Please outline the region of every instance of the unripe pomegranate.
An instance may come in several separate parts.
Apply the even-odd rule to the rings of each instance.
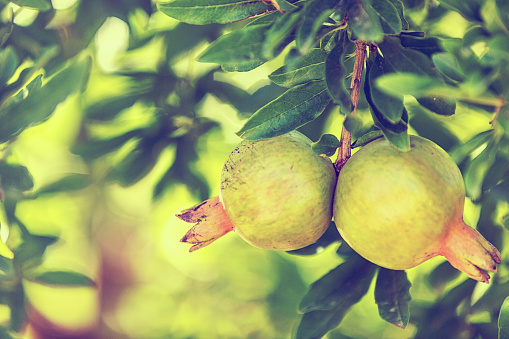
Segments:
[[[336,172],[329,158],[315,154],[311,148],[311,141],[299,132],[294,131],[274,138],[255,141],[243,140],[230,155],[223,168],[221,177],[220,196],[208,200],[190,209],[182,211],[178,216],[182,220],[197,223],[184,237],[181,241],[194,244],[192,251],[207,245],[233,229],[247,242],[254,246],[265,249],[286,251],[298,249],[313,243],[323,234],[331,222],[333,193],[336,182]]]
[[[397,270],[408,269],[438,255],[444,256],[452,265],[474,279],[483,282],[489,282],[489,275],[485,271],[497,272],[495,263],[500,263],[501,259],[499,251],[479,233],[464,223],[463,216],[465,189],[460,171],[450,156],[441,148],[429,140],[415,136],[410,136],[411,150],[407,152],[399,151],[383,138],[378,139],[365,146],[350,158],[340,172],[334,202],[334,216],[337,227],[342,237],[355,251],[368,260],[382,267]]]

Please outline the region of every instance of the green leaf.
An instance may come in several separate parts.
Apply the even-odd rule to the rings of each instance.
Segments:
[[[458,164],[462,162],[468,155],[486,143],[494,137],[494,130],[487,130],[476,135],[466,142],[460,144],[451,151],[450,154],[454,161]]]
[[[364,0],[349,0],[347,6],[348,20],[349,27],[357,39],[368,42],[380,42],[383,40],[384,36],[381,24],[378,15],[370,5]]]
[[[498,322],[498,338],[501,339],[508,339],[509,337],[509,297],[506,297],[503,303],[499,313]]]
[[[378,276],[376,281],[375,292],[375,301],[377,304],[380,317],[390,323],[401,328],[405,328],[407,326],[409,318],[409,309],[408,304],[411,299],[409,291],[411,285],[408,279],[405,271],[396,271],[383,268],[379,268]]]
[[[448,283],[460,275],[460,271],[453,267],[448,261],[444,261],[436,267],[433,270],[428,276],[428,281],[430,286],[436,289],[443,290],[447,283]]]
[[[3,256],[0,256],[0,282],[3,281],[11,281],[16,278],[15,277],[15,272],[12,259],[9,259]]]
[[[75,272],[71,271],[49,271],[45,272],[31,276],[25,277],[28,280],[38,283],[46,285],[58,286],[63,287],[95,287],[95,282],[88,277],[80,273]]]
[[[328,157],[333,156],[340,144],[338,139],[335,135],[329,134],[323,134],[318,141],[311,144],[311,147],[314,152],[319,155],[324,155]]]
[[[375,86],[382,91],[393,96],[398,97],[402,95],[411,95],[415,97],[426,97],[430,96],[451,97],[455,97],[457,90],[444,84],[438,79],[423,75],[419,75],[414,73],[390,73],[378,77],[375,82]]]
[[[40,11],[47,11],[51,9],[52,7],[50,1],[51,0],[11,0],[9,1],[21,7],[26,7],[39,10]]]
[[[85,115],[87,119],[102,121],[112,120],[117,116],[124,110],[132,106],[140,98],[140,94],[131,93],[127,93],[130,95],[112,96],[108,97],[102,100],[87,107],[85,111]]]
[[[321,49],[317,48],[311,50],[292,68],[287,65],[279,68],[269,75],[269,79],[279,86],[288,87],[292,87],[313,80],[321,80],[326,76],[325,67],[326,54]]]
[[[349,91],[347,89],[344,82],[347,74],[346,68],[344,64],[345,50],[345,46],[348,41],[346,32],[342,32],[340,38],[327,56],[325,64],[326,70],[325,76],[328,93],[336,104],[343,105],[345,110],[350,110],[351,103]]]
[[[10,45],[8,47],[0,51],[0,93],[4,87],[5,88],[7,82],[14,74],[19,64],[19,59],[16,54],[14,50]]]
[[[381,137],[383,137],[383,132],[380,130],[374,130],[376,131],[371,131],[363,135],[354,142],[351,146],[351,148],[355,148],[364,146],[373,141]]]
[[[497,140],[490,140],[485,148],[478,156],[471,160],[465,172],[464,177],[466,193],[473,201],[478,201],[481,197],[483,192],[482,188],[485,177],[494,162],[498,144]]]
[[[255,25],[245,27],[222,36],[213,42],[203,53],[197,60],[201,62],[207,62],[220,64],[225,71],[233,72],[234,71],[245,72],[253,69],[266,62],[260,55],[263,44],[265,40],[265,35],[270,26],[266,25]],[[276,51],[277,55],[280,51]]]
[[[43,194],[47,194],[63,192],[75,191],[83,189],[89,186],[91,182],[90,175],[86,174],[73,173],[67,175],[60,179],[39,189],[37,192],[38,195]]]
[[[254,140],[277,136],[291,131],[317,118],[324,110],[331,100],[327,92],[324,81],[314,81],[293,87],[276,99],[256,111],[237,134],[245,139]]]
[[[312,284],[308,292],[304,297],[299,308],[301,312],[305,312],[299,324],[295,337],[299,339],[312,338],[320,338],[332,329],[338,326],[350,308],[355,304],[366,294],[368,290],[377,267],[366,261],[358,256],[351,256],[349,260],[339,266]]]
[[[24,269],[37,266],[41,263],[42,257],[48,246],[49,246],[56,242],[59,238],[52,236],[43,236],[27,234],[23,234],[23,243],[18,247],[14,249],[14,253],[16,262],[23,265]]]
[[[424,107],[428,109],[434,113],[441,115],[449,116],[455,114],[456,108],[456,103],[454,99],[445,98],[437,97],[422,97],[417,99],[418,103]]]
[[[354,135],[356,135],[362,127],[363,123],[362,119],[357,116],[351,115],[352,114],[347,114],[343,122],[343,125],[347,131]]]
[[[6,103],[0,110],[0,143],[4,142],[21,133],[25,128],[42,122],[49,118],[59,103],[66,99],[69,95],[82,88],[88,76],[90,65],[90,58],[86,58],[72,64],[51,78],[43,87],[35,86],[22,101],[17,101],[12,100]],[[40,82],[40,77],[31,82]]]
[[[3,190],[7,192],[11,190],[14,190],[22,192],[32,189],[34,184],[33,179],[30,173],[26,167],[21,165],[11,164],[2,161],[0,164],[0,184]]]
[[[279,46],[286,40],[288,35],[295,29],[302,14],[299,9],[293,10],[295,11],[285,13],[285,15],[279,17],[270,28],[267,32],[265,40],[263,44],[262,43],[261,56],[265,59],[273,59],[279,49]]]
[[[114,151],[120,148],[121,146],[134,137],[138,136],[142,130],[138,128],[137,130],[133,130],[119,136],[108,139],[92,140],[87,141],[83,142],[79,142],[71,148],[71,151],[87,160],[92,160]]]
[[[376,85],[376,80],[386,74],[395,74],[396,71],[393,65],[389,59],[377,54],[373,63],[367,72],[367,80],[369,83],[370,96],[372,103],[377,109],[387,120],[393,124],[397,124],[401,119],[403,108],[403,95],[390,95],[379,90]]]
[[[441,73],[453,80],[458,81],[463,81],[466,77],[460,67],[456,58],[452,54],[445,52],[437,53],[432,56],[433,63]]]
[[[202,25],[214,23],[218,23],[223,24],[246,19],[258,15],[262,14],[268,11],[274,11],[275,8],[266,4],[260,0],[172,0],[174,1],[160,2],[157,5],[159,10],[165,14],[180,21],[192,24]]]
[[[402,32],[398,37],[400,41],[402,47],[409,48],[417,51],[429,57],[433,55],[442,51],[440,44],[440,40],[436,38],[430,37],[432,38],[425,38],[421,36],[415,36],[410,33],[420,33],[418,32]]]
[[[382,29],[385,34],[399,34],[402,29],[402,22],[398,11],[394,5],[390,0],[378,0],[376,1],[372,1],[371,5],[374,10],[379,18]]]
[[[313,0],[306,3],[303,10],[302,19],[300,22],[297,32],[296,43],[298,49],[302,54],[306,54],[311,48],[315,47],[317,41],[316,36],[317,33],[327,19],[334,11],[338,4],[343,4],[343,1],[333,0]],[[343,12],[343,9],[339,10]]]
[[[476,0],[439,0],[439,2],[447,7],[456,11],[466,18],[470,20],[477,21],[482,21],[480,14],[481,7],[481,3]]]

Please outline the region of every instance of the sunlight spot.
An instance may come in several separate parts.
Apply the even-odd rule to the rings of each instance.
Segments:
[[[109,17],[98,31],[95,39],[97,62],[100,68],[106,72],[111,72],[118,69],[118,58],[128,48],[129,30],[127,24],[123,21],[117,18]]]

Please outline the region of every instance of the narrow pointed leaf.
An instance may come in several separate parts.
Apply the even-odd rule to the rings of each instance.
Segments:
[[[480,199],[482,195],[482,186],[488,172],[495,161],[495,157],[498,144],[496,140],[490,140],[484,150],[470,162],[465,172],[464,177],[466,193],[468,197],[472,198],[472,200],[476,201]]]
[[[344,64],[345,48],[348,39],[344,31],[335,45],[327,56],[326,63],[326,77],[327,89],[334,102],[335,103],[344,106],[345,110],[350,110],[351,103],[349,92],[344,82],[347,74],[346,68]]]
[[[237,134],[243,138],[251,140],[255,140],[277,136],[291,131],[317,118],[324,110],[331,100],[327,92],[324,81],[313,81],[291,88],[279,97],[261,108],[251,117]]]
[[[40,11],[47,11],[51,9],[52,7],[50,1],[51,0],[11,0],[9,1],[21,7],[26,7],[39,10]]]
[[[509,338],[509,297],[507,297],[504,301],[500,310],[498,320],[498,338],[501,339],[505,339]]]
[[[68,175],[54,182],[43,187],[37,191],[37,194],[47,194],[63,192],[75,191],[83,189],[89,186],[91,182],[90,175],[86,174],[73,173]]]
[[[279,17],[270,28],[267,32],[265,40],[262,45],[261,54],[264,59],[272,59],[275,55],[280,45],[294,29],[297,25],[298,21],[301,17],[301,12],[297,10],[291,11],[293,12],[288,12],[284,15]]]
[[[462,81],[465,79],[465,75],[461,69],[456,58],[450,53],[443,52],[441,53],[437,53],[432,56],[433,63],[441,73],[445,75],[451,79],[457,81]]]
[[[377,79],[386,74],[392,74],[396,72],[396,70],[389,59],[378,54],[375,59],[369,70],[367,80],[369,83],[370,94],[373,104],[384,116],[390,123],[397,124],[401,119],[403,108],[403,95],[396,96],[387,94],[378,89],[375,83]]]
[[[308,53],[293,67],[286,65],[278,69],[269,75],[269,79],[279,86],[288,87],[292,87],[296,85],[302,84],[311,80],[321,80],[326,76],[325,67],[326,54],[321,49],[317,48],[312,50]]]
[[[260,0],[175,0],[171,1],[163,2],[158,3],[158,7],[161,12],[180,21],[192,24],[202,25],[214,23],[219,23],[221,24],[233,22],[259,15],[268,11],[274,11],[275,7],[267,4]]]
[[[306,312],[302,318],[298,326],[295,337],[301,339],[321,338],[328,332],[338,326],[350,308],[355,304],[366,294],[368,290],[377,267],[357,256],[353,256],[346,262],[342,264],[313,284],[303,300],[300,307],[301,311]]]
[[[456,101],[453,99],[437,97],[422,97],[417,99],[418,103],[434,113],[447,116],[454,115],[456,110]]]
[[[18,134],[27,127],[40,123],[47,119],[53,112],[58,104],[64,100],[71,94],[81,89],[88,77],[91,59],[87,58],[72,64],[54,76],[42,87],[36,86],[23,100],[15,102],[9,102],[0,109],[0,143],[7,141]]]
[[[80,273],[75,272],[71,271],[50,271],[42,273],[33,276],[27,277],[28,280],[47,285],[66,287],[88,287],[95,286],[95,283],[88,277]]]
[[[219,64],[227,71],[236,71],[243,72],[251,70],[259,66],[265,62],[261,55],[262,46],[265,40],[265,35],[270,26],[267,25],[256,25],[245,27],[222,36],[213,42],[203,53],[197,60],[201,62],[215,63]]]
[[[19,64],[19,59],[14,50],[10,45],[8,47],[0,51],[0,92],[5,87],[7,82],[14,74]]]
[[[363,0],[349,0],[347,6],[348,20],[349,26],[357,39],[368,42],[378,42],[382,41],[384,36],[381,24],[377,14],[367,1]]]
[[[396,271],[383,268],[379,268],[378,276],[376,281],[375,292],[375,301],[377,304],[380,317],[386,321],[396,326],[403,328],[407,326],[409,318],[409,309],[408,304],[411,299],[409,291],[411,285],[408,279],[405,271]]]
[[[302,54],[306,54],[309,49],[313,48],[317,40],[316,37],[317,32],[330,15],[334,12],[335,7],[336,7],[343,2],[336,0],[313,0],[305,4],[303,11],[302,19],[298,28],[296,41],[297,47]]]
[[[381,137],[383,137],[383,132],[379,130],[374,130],[376,131],[371,131],[365,134],[359,138],[352,144],[351,148],[355,148],[364,146],[373,141]]]
[[[399,34],[402,29],[402,22],[396,8],[390,0],[379,0],[371,2],[371,5],[374,10],[378,16],[382,27],[383,32],[386,34]]]

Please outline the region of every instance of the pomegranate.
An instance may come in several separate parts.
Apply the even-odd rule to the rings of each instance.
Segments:
[[[243,140],[230,155],[223,168],[221,178],[220,195],[182,212],[177,217],[188,222],[196,223],[181,241],[194,244],[189,251],[193,251],[207,245],[233,229],[247,242],[254,246],[265,249],[286,251],[298,249],[313,243],[323,234],[331,222],[333,193],[336,182],[336,172],[329,158],[315,154],[311,148],[311,140],[299,132],[293,131],[274,138],[253,141]]]
[[[460,171],[449,155],[437,145],[426,139],[416,136],[410,136],[411,151],[402,152],[394,147],[385,139],[381,138],[369,143],[351,157],[340,171],[334,201],[333,213],[338,230],[345,241],[357,252],[366,259],[380,266],[391,269],[400,270],[411,268],[431,258],[439,255],[443,256],[455,267],[474,279],[483,282],[489,282],[490,277],[486,271],[497,272],[496,264],[501,262],[500,252],[478,232],[464,223],[463,212],[465,197],[465,189]]]

